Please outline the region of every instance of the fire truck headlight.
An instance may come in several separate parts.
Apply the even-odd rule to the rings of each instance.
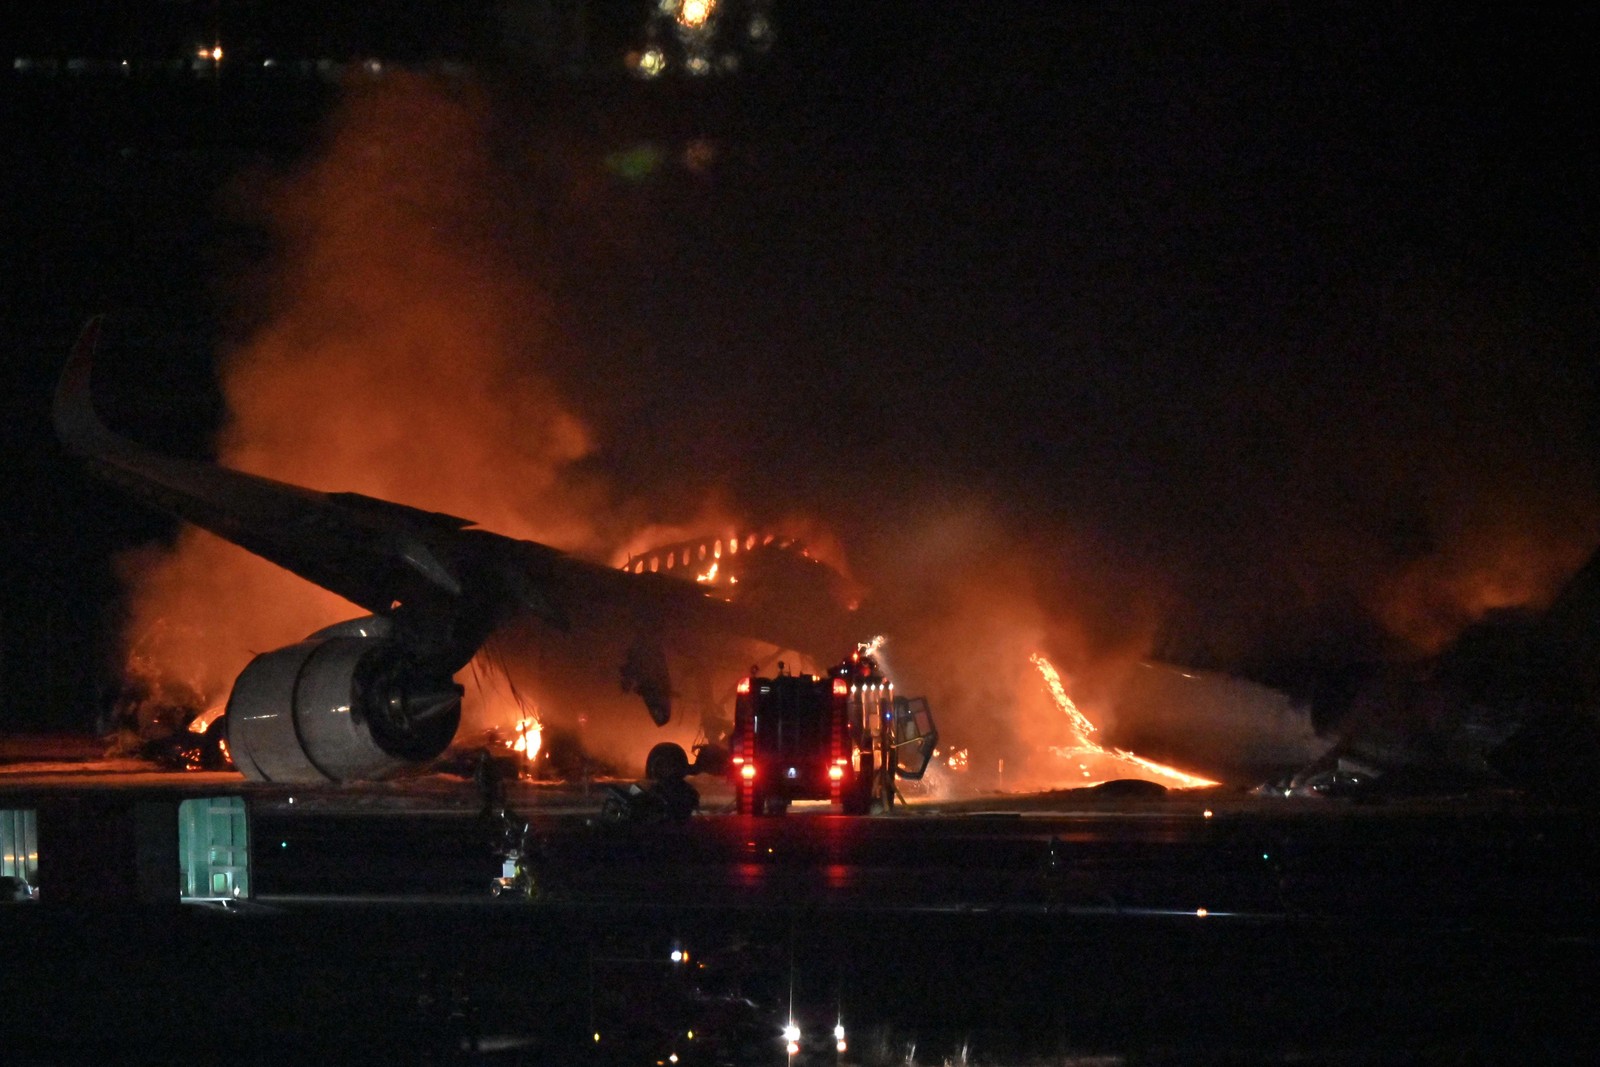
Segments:
[[[828,775],[831,780],[836,781],[841,781],[843,777],[843,768],[837,764],[829,767]]]
[[[743,779],[747,781],[752,780],[756,777],[756,767],[752,762],[741,765],[740,774]]]
[[[842,1022],[836,1024],[833,1030],[833,1035],[836,1041],[843,1042],[845,1038],[845,1031]]]
[[[797,1024],[791,1020],[785,1027],[783,1031],[783,1036],[786,1041],[792,1043],[796,1043],[800,1040],[801,1032]]]

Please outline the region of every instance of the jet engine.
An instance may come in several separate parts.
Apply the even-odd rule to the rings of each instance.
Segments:
[[[386,778],[438,756],[449,745],[460,722],[462,689],[446,674],[419,668],[391,636],[388,619],[370,617],[327,628],[294,645],[256,656],[237,679],[228,703],[226,720],[229,749],[235,765],[248,779],[275,782],[319,782]]]

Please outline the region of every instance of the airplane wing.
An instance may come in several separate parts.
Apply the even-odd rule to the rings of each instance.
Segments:
[[[468,520],[407,507],[351,493],[325,493],[208,464],[156,454],[112,432],[99,418],[93,406],[90,383],[92,362],[102,328],[102,318],[91,319],[78,339],[56,390],[53,413],[56,431],[64,447],[87,462],[97,473],[151,504],[211,532],[373,612],[387,612],[398,601],[454,599],[462,597],[461,582],[435,551],[438,540],[472,525]]]

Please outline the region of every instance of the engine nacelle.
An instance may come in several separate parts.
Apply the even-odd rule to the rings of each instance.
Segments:
[[[226,718],[230,753],[237,768],[250,780],[277,782],[310,782],[382,779],[435,758],[449,745],[460,722],[462,689],[448,678],[427,678],[408,666],[397,645],[381,634],[386,627],[369,625],[382,620],[360,620],[323,630],[298,644],[256,656],[238,677],[229,700]]]

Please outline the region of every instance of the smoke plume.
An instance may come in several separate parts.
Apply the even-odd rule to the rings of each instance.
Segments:
[[[300,170],[268,184],[265,198],[254,204],[277,242],[275,269],[258,330],[222,360],[220,376],[230,416],[219,441],[219,461],[246,471],[331,491],[352,491],[470,518],[493,530],[580,550],[597,549],[596,484],[572,474],[591,449],[589,433],[552,388],[541,369],[550,360],[572,360],[551,320],[547,295],[515,269],[504,247],[503,220],[490,197],[498,180],[484,123],[485,106],[472,87],[398,75],[349,95],[319,152]],[[129,644],[218,700],[251,655],[297,640],[320,626],[360,613],[354,606],[206,533],[186,528],[171,551],[144,551],[123,561],[132,582]]]
[[[219,367],[231,417],[219,441],[222,462],[282,480],[402,501],[613,562],[652,544],[737,528],[797,533],[858,582],[901,691],[928,694],[949,742],[973,749],[973,771],[1005,761],[1008,785],[1054,784],[1047,750],[1065,729],[1027,656],[1047,654],[1108,739],[1184,734],[1193,746],[1298,756],[1314,743],[1291,709],[1242,712],[1250,697],[1191,710],[1216,726],[1197,730],[1137,679],[1158,634],[1241,661],[1308,653],[1425,656],[1497,608],[1547,603],[1600,535],[1580,397],[1561,338],[1519,333],[1518,299],[1480,300],[1480,286],[1404,269],[1296,304],[1293,294],[1196,288],[1191,261],[1163,258],[1195,216],[1218,248],[1258,219],[1162,202],[1126,209],[1068,153],[1031,152],[1028,174],[1007,172],[984,119],[952,134],[931,104],[922,127],[864,132],[901,153],[867,166],[861,145],[779,107],[705,119],[672,94],[635,101],[492,93],[472,83],[396,74],[348,89],[320,148],[296,171],[254,183],[249,201],[275,240],[268,287],[239,317],[253,325]],[[129,648],[218,700],[251,654],[290,642],[356,609],[208,535],[185,530],[173,549],[129,556]],[[1120,123],[1088,110],[1076,121],[1108,146],[1096,165],[1112,177],[1204,189],[1210,154],[1145,160]],[[1259,237],[1268,270],[1285,253]],[[1226,274],[1209,245],[1192,257]]]

